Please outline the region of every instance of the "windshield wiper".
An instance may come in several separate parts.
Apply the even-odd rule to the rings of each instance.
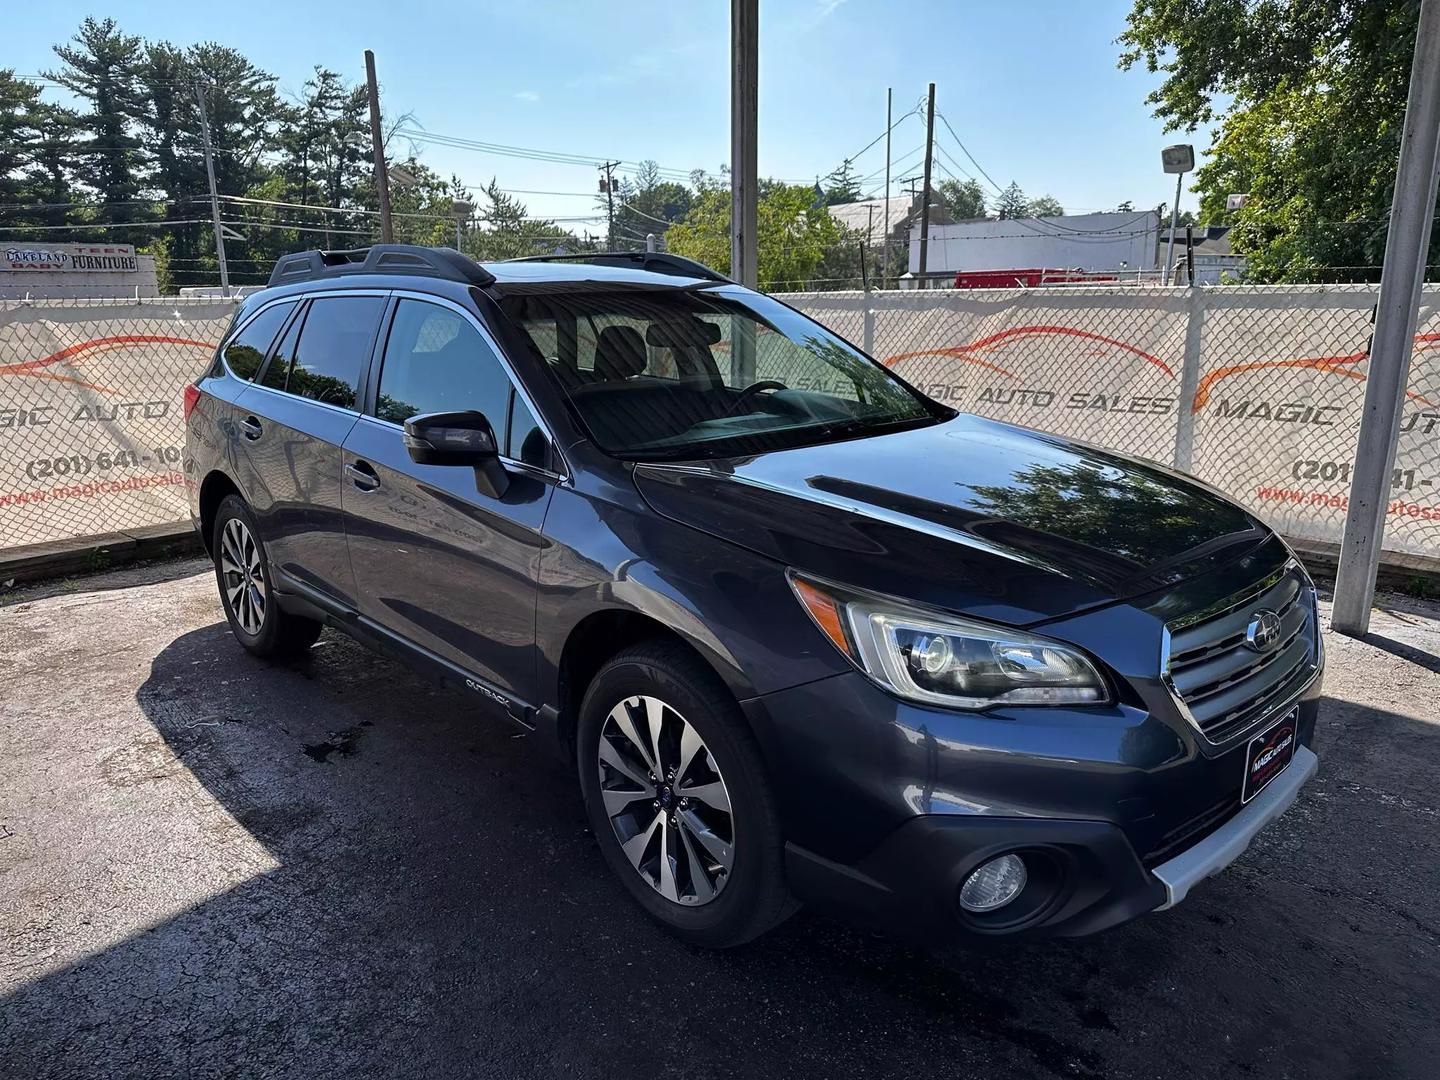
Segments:
[[[820,434],[826,438],[838,437],[842,438],[850,435],[883,430],[903,425],[916,423],[934,418],[924,414],[916,416],[882,419],[853,418],[826,424],[820,430]]]

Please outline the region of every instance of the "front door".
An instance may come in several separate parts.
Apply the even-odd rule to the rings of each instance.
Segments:
[[[541,532],[553,487],[544,438],[492,344],[475,319],[454,305],[403,297],[396,304],[381,357],[373,413],[358,421],[344,443],[342,495],[352,567],[362,615],[523,700],[533,701],[535,669],[533,653],[538,561],[545,542]],[[509,488],[498,498],[483,491],[473,468],[414,464],[403,445],[401,423],[416,414],[473,409],[485,414],[509,463]]]

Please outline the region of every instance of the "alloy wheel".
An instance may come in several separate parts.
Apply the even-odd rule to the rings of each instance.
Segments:
[[[606,813],[624,854],[639,875],[668,901],[697,907],[715,899],[727,884],[734,864],[734,826],[729,794],[716,762],[695,728],[671,706],[652,696],[635,696],[619,702],[606,718],[597,747],[600,791]]]
[[[231,610],[240,626],[248,635],[258,635],[264,623],[268,597],[257,543],[243,521],[238,518],[229,518],[222,531],[220,560],[223,585]]]

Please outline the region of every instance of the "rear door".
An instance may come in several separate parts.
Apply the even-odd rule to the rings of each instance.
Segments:
[[[362,376],[368,364],[386,296],[385,292],[315,295],[290,325],[256,381],[235,403],[240,440],[250,472],[245,488],[274,568],[346,605],[355,607],[355,589],[345,540],[340,493],[342,478],[341,445],[358,418]]]
[[[343,499],[351,561],[362,613],[382,626],[523,700],[533,700],[535,664],[533,654],[538,561],[545,542],[541,530],[554,485],[559,479],[548,438],[523,393],[518,392],[496,345],[472,313],[441,298],[397,295],[376,363],[371,410],[356,423],[345,442]],[[489,419],[507,462],[509,489],[498,499],[481,490],[473,468],[412,463],[402,441],[402,421],[416,414],[470,409],[480,410]]]

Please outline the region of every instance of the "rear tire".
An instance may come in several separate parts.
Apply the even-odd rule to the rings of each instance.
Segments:
[[[314,644],[322,628],[321,622],[282,611],[276,598],[266,555],[253,514],[242,498],[232,494],[223,499],[217,511],[211,544],[218,588],[231,631],[243,647],[258,657],[279,659],[302,655]]]
[[[576,741],[580,780],[590,824],[608,864],[639,905],[671,933],[691,945],[719,948],[741,945],[772,928],[797,909],[784,880],[782,831],[760,754],[727,687],[693,652],[678,642],[654,641],[626,649],[603,666],[588,687],[580,712]]]

